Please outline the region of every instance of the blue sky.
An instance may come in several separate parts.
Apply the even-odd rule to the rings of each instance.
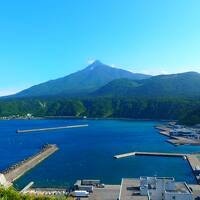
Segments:
[[[38,83],[63,76],[81,69],[85,67],[91,60],[98,59],[107,64],[122,68],[136,72],[155,74],[172,73],[188,71],[200,71],[200,0],[28,0],[8,0],[0,2],[0,70],[1,74],[0,83],[0,95],[10,94]]]

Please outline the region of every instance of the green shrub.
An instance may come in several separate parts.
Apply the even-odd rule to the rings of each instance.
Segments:
[[[21,194],[15,190],[15,189],[11,187],[11,188],[6,189],[2,187],[0,187],[0,200],[65,200],[69,199],[65,197],[55,197],[39,196],[25,194]]]

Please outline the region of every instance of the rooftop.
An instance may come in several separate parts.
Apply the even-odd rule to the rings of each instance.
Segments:
[[[81,198],[81,200],[117,200],[118,196],[119,196],[120,186],[118,185],[105,185],[105,187],[103,188],[94,188],[93,194],[92,192],[89,197],[90,198]]]
[[[129,179],[131,178],[122,179],[121,187],[120,189],[119,200],[147,200],[149,199],[147,195],[145,196],[140,195],[140,181],[141,179],[145,180],[145,178],[152,178],[150,177],[140,177],[140,179],[133,179],[135,178]],[[190,189],[187,185],[186,183],[182,182],[176,182],[175,185],[175,190],[167,190],[164,192],[169,193],[183,193],[187,194],[192,193]],[[161,179],[165,180],[174,181],[174,178],[170,177],[156,177],[157,180]],[[153,189],[152,187],[151,189]]]
[[[141,196],[140,193],[140,183],[139,179],[122,179],[122,181],[120,191],[119,200],[148,200],[148,197],[146,196]]]
[[[166,192],[172,192],[175,193],[173,192],[178,193],[191,193],[191,191],[189,187],[188,187],[186,183],[180,182],[176,182],[175,187],[176,187],[175,190],[176,191],[166,190]]]
[[[142,179],[147,180],[149,178],[154,178],[158,180],[158,179],[163,180],[169,180],[174,181],[174,177],[152,177],[142,176],[141,175],[140,180]]]

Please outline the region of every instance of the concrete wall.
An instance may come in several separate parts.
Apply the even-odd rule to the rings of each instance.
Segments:
[[[0,185],[5,186],[3,187],[7,187],[9,184],[6,179],[3,173],[2,175],[0,172]]]

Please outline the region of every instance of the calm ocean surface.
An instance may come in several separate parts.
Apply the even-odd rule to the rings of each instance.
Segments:
[[[35,186],[42,187],[55,186],[67,186],[71,185],[78,179],[101,179],[103,183],[110,184],[119,184],[122,177],[137,177],[146,175],[153,176],[173,176],[179,181],[186,181],[189,183],[195,183],[195,179],[187,162],[181,158],[151,157],[141,156],[119,159],[118,160],[113,158],[114,155],[132,151],[149,151],[172,152],[196,152],[200,150],[200,147],[190,146],[185,146],[175,147],[165,142],[166,138],[158,133],[153,126],[161,122],[151,121],[136,121],[114,120],[63,120],[20,120],[0,121],[0,171],[19,161],[39,151],[42,145],[49,143],[58,145],[60,151],[58,151],[22,177],[14,185],[20,188],[27,184],[31,181],[35,181]],[[89,127],[37,133],[17,134],[16,129],[24,129],[82,124],[89,123]]]

